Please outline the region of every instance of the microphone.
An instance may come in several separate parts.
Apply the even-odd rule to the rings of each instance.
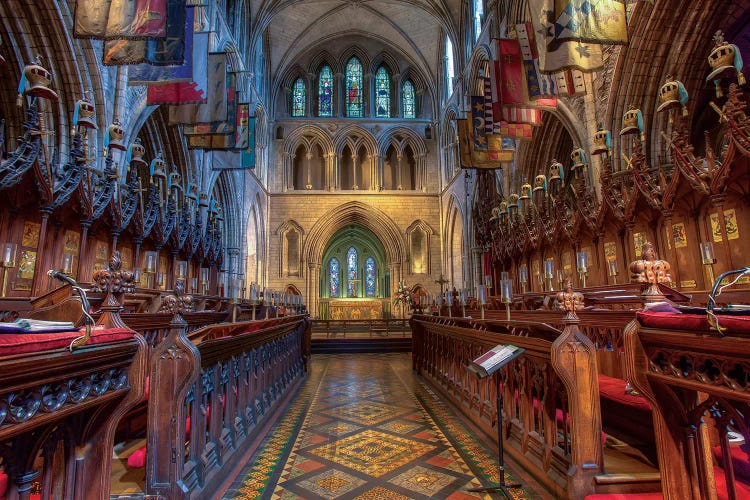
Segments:
[[[54,270],[49,270],[47,273],[48,276],[55,278],[61,281],[74,287],[79,287],[78,283],[72,278],[61,272]]]

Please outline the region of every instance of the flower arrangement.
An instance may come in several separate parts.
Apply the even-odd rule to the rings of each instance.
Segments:
[[[413,306],[413,299],[411,291],[409,287],[403,282],[399,282],[398,287],[394,294],[393,301],[394,305],[403,304],[409,306]]]

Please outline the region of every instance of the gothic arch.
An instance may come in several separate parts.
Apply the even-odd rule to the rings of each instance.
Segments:
[[[279,277],[296,277],[302,275],[302,243],[304,235],[304,229],[295,221],[290,219],[283,222],[277,229],[275,233],[279,239],[279,247],[282,253],[279,263]]]
[[[398,63],[394,57],[388,52],[382,51],[373,58],[370,66],[364,68],[369,68],[369,73],[374,76],[381,65],[385,66],[391,77],[398,76],[400,72]]]
[[[366,89],[367,83],[367,77],[370,76],[369,71],[372,65],[372,62],[366,51],[360,46],[355,44],[348,47],[341,52],[339,59],[339,67],[342,74],[345,72],[347,64],[352,57],[357,57],[362,65],[363,71],[363,76],[365,79],[364,84]]]
[[[492,60],[490,48],[486,45],[482,44],[478,44],[474,49],[469,60],[469,66],[466,74],[469,82],[469,87],[473,92],[474,87],[477,83],[480,76],[480,71],[484,71],[486,69],[488,61]]]
[[[308,152],[315,144],[320,145],[325,155],[334,153],[334,144],[331,139],[329,134],[322,128],[316,125],[310,124],[306,124],[295,129],[288,135],[284,142],[284,152],[288,154],[293,154],[301,144],[305,145]]]
[[[403,126],[397,126],[395,127],[386,129],[378,138],[377,150],[377,154],[383,158],[386,154],[388,149],[392,144],[399,153],[403,153],[404,148],[410,145],[414,156],[427,155],[427,149],[423,138],[416,134],[413,130]],[[404,137],[398,139],[399,134]]]
[[[371,133],[360,125],[352,124],[341,129],[334,138],[334,152],[338,157],[343,153],[344,147],[348,145],[352,151],[358,150],[363,144],[367,150],[367,154],[373,157],[377,154],[378,148],[375,140]]]
[[[318,219],[318,221],[309,232],[305,240],[303,252],[304,261],[315,264],[320,264],[326,244],[332,235],[339,229],[349,224],[360,225],[368,229],[378,237],[385,248],[387,264],[399,264],[405,262],[406,258],[405,244],[399,229],[390,217],[378,209],[358,201],[352,201],[339,206],[329,211]]]
[[[314,75],[313,80],[317,83],[317,76],[322,66],[326,64],[330,66],[334,75],[342,73],[342,67],[339,63],[338,59],[334,58],[327,50],[322,50],[311,57],[308,67],[308,73],[313,74]]]

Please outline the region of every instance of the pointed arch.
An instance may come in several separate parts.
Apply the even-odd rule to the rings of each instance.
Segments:
[[[340,129],[334,138],[334,152],[339,157],[343,152],[344,147],[348,145],[352,151],[358,150],[360,146],[364,146],[367,150],[367,154],[371,156],[375,156],[378,150],[377,144],[370,131],[357,124],[353,124]]]

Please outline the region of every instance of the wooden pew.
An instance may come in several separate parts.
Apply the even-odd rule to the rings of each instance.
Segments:
[[[112,324],[117,319],[116,312],[101,319],[101,328],[95,328],[89,343],[70,352],[69,344],[80,332],[48,334],[3,334],[0,339],[0,483],[6,482],[5,491],[0,491],[0,497],[9,500],[41,498],[64,498],[75,499],[108,497],[115,430],[120,418],[142,398],[147,358],[146,340],[135,332]]]
[[[625,332],[626,373],[636,387],[653,404],[663,497],[667,500],[688,500],[750,498],[750,476],[747,446],[729,446],[728,433],[730,428],[744,437],[746,443],[750,443],[750,394],[748,390],[750,375],[750,317],[721,317],[720,322],[728,329],[722,334],[710,330],[705,315],[654,313],[638,313],[638,319],[629,324]]]
[[[461,411],[489,435],[497,436],[498,421],[495,403],[498,385],[494,377],[478,380],[466,367],[471,361],[497,344],[512,344],[526,349],[525,354],[499,371],[504,402],[503,432],[506,437],[506,450],[515,460],[558,498],[579,499],[595,490],[595,476],[603,472],[602,436],[598,394],[596,349],[592,342],[576,328],[576,319],[571,317],[564,321],[565,327],[563,332],[546,324],[516,321],[477,321],[466,319],[415,315],[411,320],[413,341],[413,368],[430,382]]]
[[[144,494],[172,499],[187,498],[215,498],[215,493],[230,471],[246,458],[248,449],[262,434],[265,425],[294,393],[307,368],[310,352],[310,322],[306,316],[298,315],[259,321],[219,324],[198,329],[188,334],[186,322],[178,315],[172,320],[168,335],[154,347],[149,363],[150,394],[148,400],[148,432],[146,452],[146,474]]]

